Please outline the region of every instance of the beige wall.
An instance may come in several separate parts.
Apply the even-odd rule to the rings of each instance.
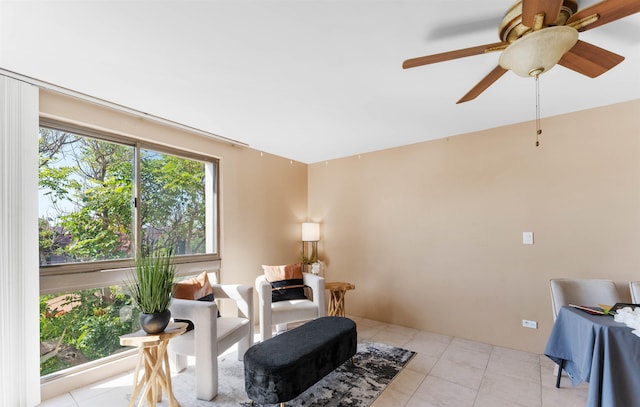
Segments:
[[[316,164],[309,166],[309,217],[323,223],[319,256],[327,262],[327,279],[355,283],[357,289],[347,294],[347,312],[354,315],[539,353],[543,351],[552,323],[548,279],[558,277],[609,278],[615,280],[628,301],[627,281],[640,278],[640,100],[542,120],[541,147],[535,147],[535,125],[530,122]],[[521,243],[523,231],[534,231],[535,244],[527,247]],[[522,318],[539,321],[539,330],[521,328]]]
[[[41,91],[40,102],[41,115],[99,128],[105,130],[219,158],[221,173],[221,250],[222,264],[221,279],[223,283],[239,283],[253,285],[256,276],[262,272],[260,265],[294,262],[300,249],[300,223],[306,220],[307,208],[307,165],[247,148],[237,147],[201,136],[163,126],[122,113],[48,91]]]
[[[552,323],[547,280],[553,277],[602,277],[615,279],[626,296],[625,281],[640,277],[640,100],[543,120],[542,146],[534,147],[534,123],[526,123],[306,166],[294,161],[208,139],[46,91],[40,91],[41,115],[77,122],[221,158],[222,282],[252,284],[262,265],[295,262],[300,249],[300,222],[308,219],[322,222],[320,254],[327,264],[327,279],[354,282],[358,288],[347,295],[347,310],[351,314],[541,353]],[[522,246],[522,231],[534,231],[535,245]],[[521,319],[539,320],[539,330],[521,329]]]

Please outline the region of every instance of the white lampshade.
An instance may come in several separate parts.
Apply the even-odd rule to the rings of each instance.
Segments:
[[[302,224],[302,241],[308,241],[310,242],[315,241],[319,241],[320,231],[320,225],[317,223],[312,223],[306,222]]]
[[[499,63],[502,68],[510,70],[523,77],[535,76],[550,69],[560,60],[562,56],[574,46],[578,39],[578,33],[576,29],[566,26],[555,26],[538,30],[525,35],[508,46],[502,53],[500,57]]]

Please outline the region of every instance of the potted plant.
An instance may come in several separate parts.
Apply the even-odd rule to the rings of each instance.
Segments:
[[[311,256],[308,257],[303,255],[300,256],[300,261],[303,267],[303,271],[318,275],[320,274],[321,264],[319,260],[315,251],[313,251]]]
[[[151,254],[141,254],[136,258],[134,270],[128,285],[133,299],[140,309],[141,313],[139,317],[141,326],[144,331],[151,334],[163,332],[169,322],[171,315],[169,307],[173,294],[173,286],[175,278],[175,267],[171,250],[159,250]]]

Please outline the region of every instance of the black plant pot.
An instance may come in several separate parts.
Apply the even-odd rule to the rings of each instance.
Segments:
[[[157,334],[163,332],[167,326],[169,322],[171,317],[171,313],[169,309],[164,311],[164,312],[153,314],[140,313],[139,318],[140,325],[145,332],[149,334]]]

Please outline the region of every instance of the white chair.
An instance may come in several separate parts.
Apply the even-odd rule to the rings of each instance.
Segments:
[[[589,306],[597,306],[598,304],[613,305],[621,301],[619,294],[613,281],[609,280],[595,279],[550,279],[550,286],[553,315],[555,321],[560,310],[564,306],[571,304]],[[557,371],[556,388],[560,386],[563,364],[557,366]]]
[[[640,281],[632,281],[629,283],[631,298],[631,300],[633,304],[640,304]]]
[[[271,284],[267,281],[265,276],[261,275],[256,278],[255,284],[259,302],[258,306],[260,322],[260,340],[263,341],[272,337],[272,326],[276,325],[278,331],[286,330],[287,323],[291,323],[310,320],[326,315],[325,298],[324,278],[310,273],[303,273],[303,281],[306,289],[305,292],[311,291],[310,295],[311,299],[302,299],[281,301],[272,303],[272,289]]]
[[[177,372],[182,371],[187,366],[187,355],[195,357],[196,390],[198,399],[205,400],[211,400],[218,394],[218,364],[217,357],[238,342],[238,360],[242,361],[246,350],[253,345],[254,327],[253,287],[244,285],[226,285],[212,284],[216,301],[228,299],[235,300],[237,307],[237,316],[224,316],[218,317],[218,307],[216,302],[178,299],[174,298],[170,306],[172,317],[190,320],[194,325],[194,329],[169,341],[169,353]]]
[[[595,279],[550,279],[550,285],[553,314],[555,320],[559,311],[563,306],[571,304],[590,306],[596,306],[599,304],[613,305],[621,301],[620,296],[613,281],[609,280]]]

